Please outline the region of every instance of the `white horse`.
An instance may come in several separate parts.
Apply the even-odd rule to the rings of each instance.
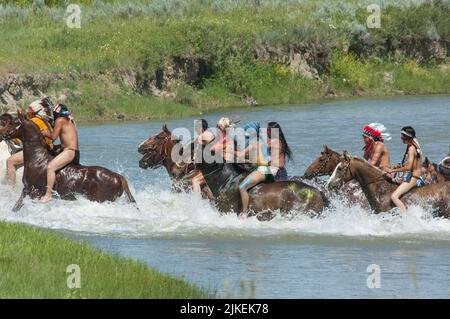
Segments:
[[[7,172],[6,174],[7,168],[6,161],[11,155],[7,144],[5,141],[1,141],[0,144],[0,184],[7,184]],[[18,187],[22,186],[23,168],[24,167],[22,167],[17,170],[16,175],[16,186]]]

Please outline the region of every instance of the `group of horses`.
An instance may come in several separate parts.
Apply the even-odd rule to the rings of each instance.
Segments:
[[[381,171],[359,157],[352,157],[345,152],[341,155],[325,146],[323,152],[307,169],[302,177],[292,177],[285,181],[277,181],[269,183],[262,183],[250,189],[250,212],[260,220],[271,220],[277,213],[284,214],[299,213],[317,216],[330,204],[328,198],[336,192],[349,199],[350,203],[357,203],[370,208],[376,213],[389,211],[392,207],[390,195],[398,184],[390,179]],[[165,167],[174,185],[189,188],[191,174],[193,170],[201,171],[214,197],[214,204],[221,213],[239,213],[241,209],[239,185],[248,172],[240,164],[216,162],[211,163],[187,161],[180,163],[172,159],[172,150],[181,141],[172,135],[168,128],[164,125],[161,132],[149,138],[138,146],[138,152],[143,155],[138,165],[143,169]],[[23,205],[23,200],[27,195],[36,200],[43,196],[46,190],[46,176],[47,166],[52,157],[37,126],[20,114],[6,113],[0,116],[0,142],[16,138],[22,140],[24,154],[23,189],[19,199],[14,206],[13,211],[19,210]],[[77,195],[82,195],[92,201],[100,202],[113,201],[125,194],[130,203],[136,203],[124,176],[102,167],[71,164],[58,171],[55,190],[60,199],[75,200]],[[450,217],[450,178],[441,174],[437,179],[437,183],[414,189],[402,198],[408,204],[413,203],[431,205],[437,217]],[[332,175],[325,186],[307,181],[325,175]],[[358,183],[350,183],[354,179]]]
[[[390,196],[399,184],[362,158],[350,156],[347,152],[340,154],[324,146],[324,150],[321,154],[306,170],[304,175],[300,177],[291,177],[286,181],[279,181],[259,184],[250,190],[250,207],[252,212],[259,220],[267,220],[273,218],[275,212],[283,214],[297,212],[313,215],[319,215],[329,204],[328,198],[336,193],[346,198],[351,205],[356,203],[377,213],[386,212],[394,208]],[[176,163],[171,157],[173,148],[180,142],[169,130],[167,126],[163,126],[162,131],[146,140],[140,145],[138,150],[143,156],[139,163],[140,167],[145,169],[150,168],[154,169],[164,166],[175,184],[183,184],[188,173],[194,168],[201,171],[215,198],[214,203],[221,212],[239,212],[241,203],[239,193],[238,186],[245,176],[247,172],[241,169],[239,164],[223,163],[201,163],[191,166],[187,163]],[[432,208],[435,215],[439,217],[450,217],[450,177],[434,171],[433,179],[435,183],[414,189],[402,197],[406,204],[414,204],[425,205]],[[324,187],[317,183],[307,181],[324,175],[332,175]]]

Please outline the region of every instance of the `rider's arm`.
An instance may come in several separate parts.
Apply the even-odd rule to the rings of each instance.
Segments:
[[[376,166],[382,154],[382,146],[378,144],[375,147],[374,152],[372,158],[370,162],[371,165]]]
[[[413,160],[415,155],[415,151],[414,147],[409,147],[408,152],[408,160],[407,164],[398,168],[392,169],[392,172],[404,172],[411,171],[413,167],[414,160]]]
[[[55,127],[53,133],[51,133],[47,131],[42,132],[42,133],[44,136],[49,138],[54,141],[54,140],[58,139],[59,136],[61,132],[63,124],[63,122],[57,120],[55,124]]]
[[[204,132],[198,136],[197,141],[197,142],[202,144],[205,145],[211,143],[214,139],[215,137],[213,133],[206,131]]]
[[[255,163],[256,158],[251,158],[254,156],[258,156],[257,153],[259,145],[259,143],[257,142],[253,142],[255,143],[252,143],[244,149],[240,150],[234,150],[234,153],[237,158],[241,159],[245,163]]]

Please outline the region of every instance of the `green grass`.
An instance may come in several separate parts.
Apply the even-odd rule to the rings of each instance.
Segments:
[[[151,269],[144,264],[136,261],[106,254],[85,244],[81,244],[70,241],[55,233],[36,229],[22,225],[0,222],[0,298],[207,298],[211,295],[180,279],[174,278]],[[79,265],[81,276],[81,289],[68,289],[67,284],[67,279],[70,273],[66,273],[67,266],[73,264]]]
[[[439,41],[443,47],[450,42],[450,0],[418,1],[383,1],[381,29],[368,29],[365,24],[368,15],[366,7],[372,1],[250,0],[222,1],[218,0],[162,1],[143,0],[132,2],[121,0],[99,1],[82,0],[82,29],[69,29],[65,24],[65,1],[47,1],[31,6],[29,1],[2,0],[0,8],[0,75],[8,73],[29,73],[72,74],[77,83],[55,83],[52,89],[45,93],[56,95],[66,87],[76,91],[67,102],[79,118],[112,119],[123,114],[128,118],[164,118],[200,114],[207,111],[242,105],[246,97],[251,96],[260,104],[296,104],[324,98],[330,90],[340,97],[350,97],[354,95],[419,94],[450,93],[449,70],[438,65],[449,65],[449,52],[439,53],[432,47]],[[188,57],[207,62],[209,70],[195,83],[184,83],[180,80],[166,89],[176,93],[178,98],[165,100],[125,86],[117,75],[124,70],[134,70],[142,78],[152,80],[156,72],[180,57]],[[319,72],[319,79],[312,80],[290,72],[287,62],[271,58],[263,61],[255,57],[256,48],[269,47],[289,53],[290,48],[301,44],[313,47],[308,54],[317,54],[316,66]],[[393,73],[392,81],[385,81],[385,72]]]

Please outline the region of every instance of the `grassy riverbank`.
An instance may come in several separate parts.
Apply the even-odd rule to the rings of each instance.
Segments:
[[[58,234],[21,225],[0,222],[0,298],[209,298],[209,294],[181,280],[158,272],[149,268],[142,263],[132,260],[106,254],[85,244],[79,244],[63,238]],[[79,264],[81,277],[81,289],[70,290],[67,286],[67,279],[71,273],[66,273],[66,268],[72,264]]]
[[[0,80],[11,73],[34,76],[34,81],[24,81],[22,90],[15,99],[23,107],[40,91],[70,105],[79,119],[138,119],[179,117],[244,105],[299,104],[316,100],[348,97],[414,94],[450,94],[449,52],[450,48],[450,2],[446,0],[422,1],[384,1],[381,10],[381,28],[367,28],[367,5],[374,1],[250,0],[221,1],[217,0],[165,1],[140,0],[129,3],[123,0],[81,1],[81,29],[69,29],[65,23],[66,8],[61,1],[38,1],[2,0],[0,8]]]

